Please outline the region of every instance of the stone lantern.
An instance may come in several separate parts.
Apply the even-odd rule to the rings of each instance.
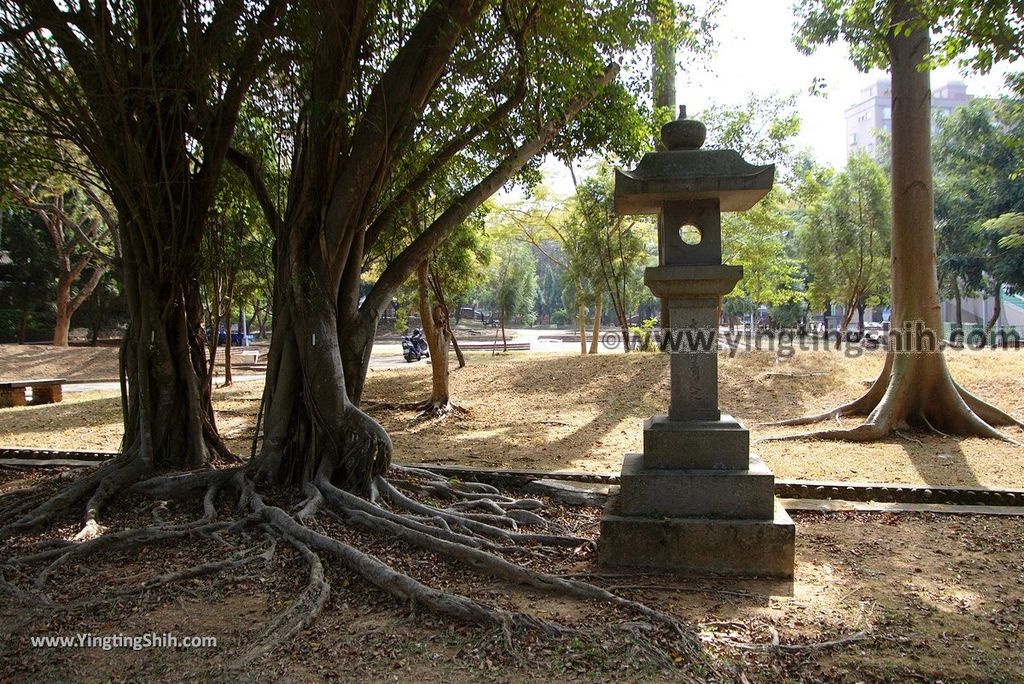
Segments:
[[[604,565],[649,567],[687,574],[713,574],[791,578],[793,573],[795,528],[789,516],[774,499],[774,477],[763,461],[749,452],[749,432],[736,419],[720,412],[718,401],[718,335],[721,297],[731,292],[742,276],[742,267],[722,264],[721,212],[747,210],[768,193],[773,183],[775,167],[748,165],[735,150],[700,150],[705,138],[705,125],[685,118],[685,107],[680,107],[680,118],[661,128],[665,150],[646,154],[634,171],[615,171],[615,208],[618,215],[653,214],[658,216],[659,265],[645,269],[645,283],[664,304],[660,346],[670,353],[671,394],[667,414],[653,417],[644,424],[643,453],[625,455],[618,494],[611,497],[602,518],[598,560]]]

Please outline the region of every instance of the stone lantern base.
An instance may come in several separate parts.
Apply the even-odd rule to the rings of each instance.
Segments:
[[[730,416],[724,415],[717,421],[673,421],[661,415],[648,420],[644,432],[645,454],[627,454],[623,464],[619,492],[610,498],[602,518],[598,561],[604,565],[654,568],[680,574],[710,574],[759,577],[792,578],[794,567],[795,524],[774,497],[774,476],[761,459],[749,453],[749,432]]]

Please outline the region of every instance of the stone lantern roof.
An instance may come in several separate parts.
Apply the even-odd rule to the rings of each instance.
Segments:
[[[646,154],[633,171],[615,170],[615,212],[620,215],[658,214],[666,201],[690,201],[708,199],[719,199],[721,211],[745,211],[766,195],[774,181],[775,165],[762,166],[749,164],[734,150],[700,149],[705,137],[705,128],[702,123],[685,118],[685,106],[680,106],[680,119],[667,123],[662,129],[662,139],[666,149]]]

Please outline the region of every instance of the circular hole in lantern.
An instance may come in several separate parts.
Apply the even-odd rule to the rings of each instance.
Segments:
[[[702,234],[698,227],[691,224],[685,224],[679,227],[679,234],[683,243],[687,245],[698,245],[702,240]]]

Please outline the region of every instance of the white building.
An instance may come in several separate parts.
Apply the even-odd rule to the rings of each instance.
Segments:
[[[860,148],[874,157],[878,144],[878,134],[884,131],[887,135],[891,130],[891,84],[889,78],[882,78],[861,90],[861,101],[846,109],[847,155]],[[959,81],[951,81],[943,86],[932,89],[932,116],[933,134],[937,117],[948,115],[956,109],[969,103],[973,97],[966,92],[966,85]]]

